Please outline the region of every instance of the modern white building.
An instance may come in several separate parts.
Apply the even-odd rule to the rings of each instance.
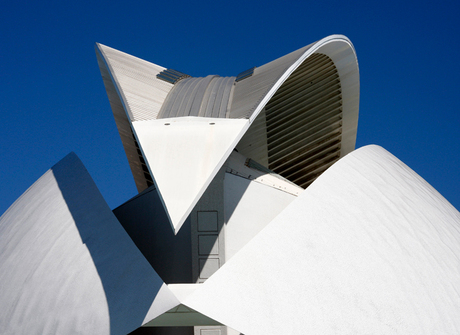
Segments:
[[[208,76],[200,79],[148,62],[97,43],[97,58],[112,110],[139,194],[111,212],[80,160],[72,153],[46,173],[0,217],[0,334],[128,334],[193,334],[197,335],[278,334],[422,334],[457,334],[460,330],[460,213],[410,168],[379,146],[369,146],[355,150],[359,105],[359,69],[353,44],[343,35],[332,35],[262,66],[252,67],[233,77]]]

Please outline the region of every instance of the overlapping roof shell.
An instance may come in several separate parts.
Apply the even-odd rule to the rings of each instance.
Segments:
[[[138,190],[141,191],[154,184],[159,192],[174,230],[178,230],[211,181],[234,149],[302,187],[306,187],[325,170],[340,158],[354,149],[356,136],[359,105],[359,69],[353,45],[344,35],[332,35],[259,67],[254,68],[252,73],[241,80],[231,77],[208,76],[203,78],[184,78],[173,84],[162,79],[160,74],[167,69],[100,44],[96,46],[98,61],[118,128]]]

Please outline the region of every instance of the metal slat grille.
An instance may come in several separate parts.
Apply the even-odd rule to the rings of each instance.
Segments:
[[[242,72],[237,75],[235,81],[238,82],[242,80],[252,76],[256,67],[253,67],[249,69]]]
[[[340,80],[336,67],[330,58],[323,54],[313,54],[295,70],[291,76],[286,80],[265,107],[267,136],[268,160],[269,169],[304,188],[311,184],[317,177],[340,158],[342,127],[342,101]]]
[[[242,138],[236,147],[237,151],[243,155],[249,157],[253,159],[267,168],[268,168],[267,138],[266,132],[266,128],[265,109],[263,109],[258,116],[251,125],[247,132]]]
[[[152,176],[151,175],[149,171],[146,163],[143,156],[138,143],[131,129],[131,134],[136,148],[139,160],[141,164],[141,166],[147,187],[147,188],[153,185],[154,185]]]
[[[156,75],[157,78],[163,80],[172,84],[174,84],[180,80],[186,78],[190,77],[190,75],[185,74],[181,72],[171,69],[166,69]]]

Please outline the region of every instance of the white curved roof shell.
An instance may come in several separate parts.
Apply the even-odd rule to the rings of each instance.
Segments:
[[[417,174],[385,150],[376,146],[368,146],[350,154],[332,166],[253,238],[203,284],[166,286],[136,248],[103,200],[85,169],[75,155],[69,155],[44,175],[16,201],[0,219],[0,285],[1,289],[0,332],[7,334],[77,333],[126,334],[142,324],[172,326],[176,325],[223,324],[246,334],[294,334],[317,333],[323,334],[348,333],[454,334],[460,332],[460,295],[455,285],[460,281],[460,213]]]
[[[178,300],[170,291],[131,240],[106,203],[86,170],[75,154],[70,154],[48,171],[23,194],[0,218],[0,334],[127,334],[178,304]]]
[[[359,99],[358,67],[353,47],[345,36],[333,35],[255,69],[253,75],[242,80],[212,76],[185,79],[177,86],[163,82],[156,77],[164,68],[98,44],[97,57],[117,125],[139,190],[144,189],[154,182],[173,227],[177,231],[221,168],[231,176],[222,183],[228,189],[221,199],[229,209],[225,223],[230,226],[224,241],[230,248],[225,264],[214,271],[204,284],[165,284],[139,251],[108,207],[84,167],[74,154],[69,155],[47,172],[18,199],[0,219],[0,334],[77,333],[125,334],[142,325],[164,326],[191,325],[226,325],[245,334],[324,334],[347,333],[460,334],[460,267],[460,213],[418,175],[395,157],[380,147],[370,146],[353,151],[356,133]],[[297,178],[297,174],[309,174],[308,181]],[[267,210],[265,204],[277,203]],[[212,187],[208,195],[216,197]],[[301,182],[309,187],[302,191]],[[287,192],[282,196],[269,193]]]
[[[456,286],[460,280],[460,213],[422,178],[391,154],[378,146],[368,146],[351,153],[327,170],[264,229],[182,303],[216,320],[245,334],[398,334],[456,334],[460,332],[460,293]]]

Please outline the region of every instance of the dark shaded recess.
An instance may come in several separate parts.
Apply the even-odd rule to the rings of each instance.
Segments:
[[[138,156],[144,175],[145,181],[147,185],[147,187],[150,187],[154,185],[153,180],[149,171],[146,163],[143,156],[138,143],[131,128],[130,128],[131,132],[132,138],[135,145]]]
[[[133,335],[194,335],[194,327],[141,327],[130,333],[128,334]]]
[[[191,232],[190,218],[187,219],[177,234],[174,234],[166,213],[157,191],[154,187],[150,188],[113,210],[113,212],[133,241],[158,274],[167,284],[172,283],[192,283]]]

